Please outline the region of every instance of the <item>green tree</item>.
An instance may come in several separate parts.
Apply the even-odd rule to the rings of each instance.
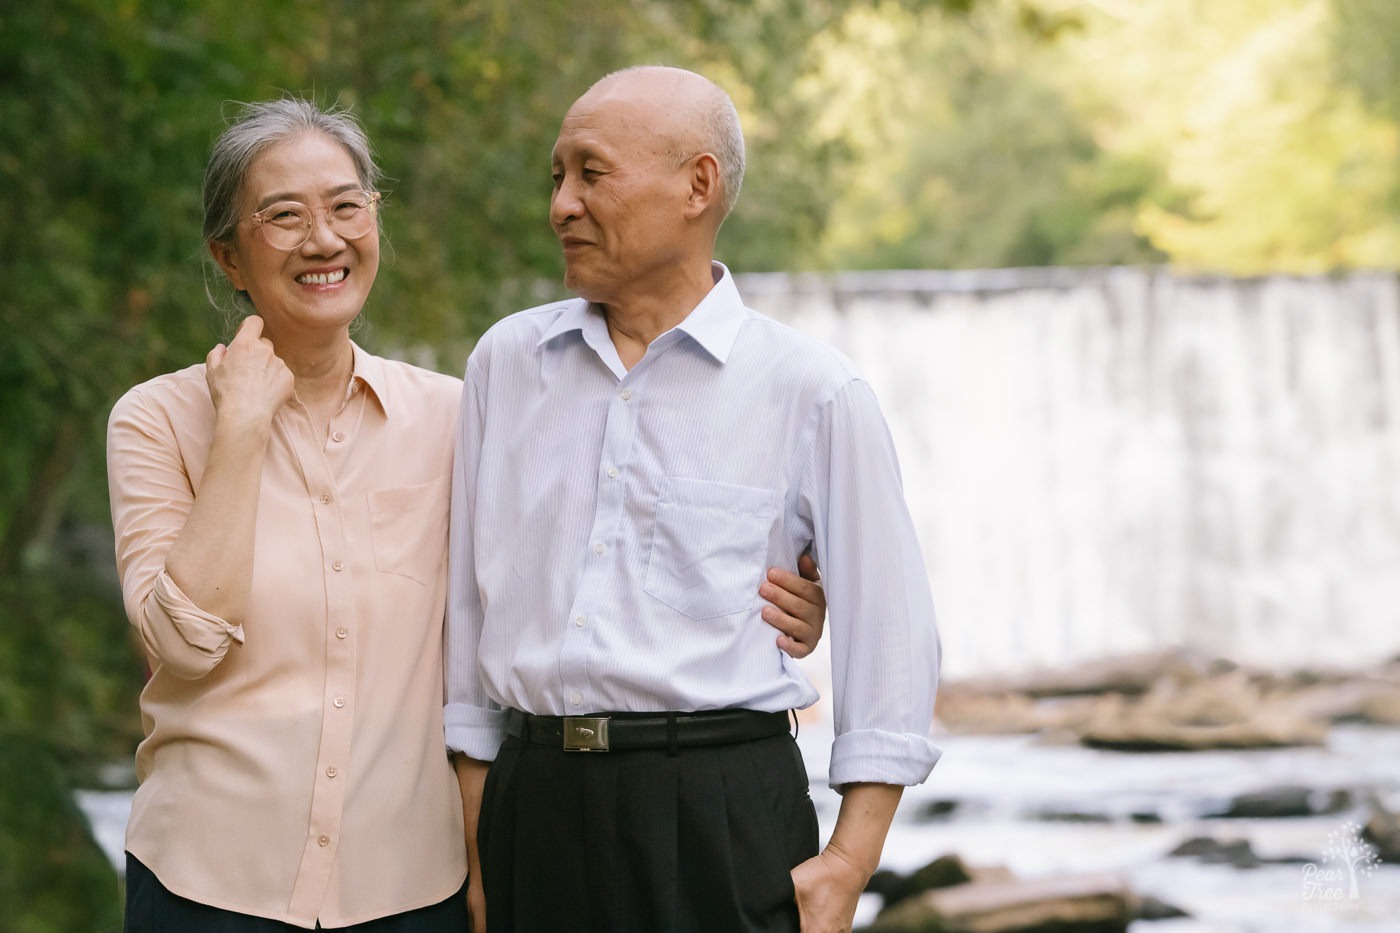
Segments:
[[[1089,116],[1056,80],[1054,65],[1063,36],[1080,28],[1076,17],[1039,15],[1020,4],[986,1],[968,16],[931,8],[912,10],[889,3],[847,13],[842,28],[821,37],[823,68],[811,76],[803,93],[828,102],[818,129],[852,154],[841,184],[832,194],[834,209],[823,236],[821,262],[828,268],[954,268],[1156,261],[1162,257],[1133,228],[1137,208],[1161,183],[1161,170],[1152,160],[1108,152],[1094,136]]]
[[[1338,60],[1352,54],[1335,43],[1339,22],[1349,34],[1394,27],[1392,5],[1338,0],[1347,17],[1339,21],[1333,0],[1242,0],[1224,5],[1201,0],[1146,0],[1131,6],[1101,5],[1102,14],[1086,18],[1086,30],[1065,44],[1066,72],[1078,95],[1101,101],[1094,132],[1111,152],[1128,155],[1154,153],[1164,166],[1170,197],[1147,199],[1137,210],[1136,229],[1180,267],[1238,273],[1309,272],[1393,264],[1400,240],[1394,204],[1398,136],[1394,120],[1367,112],[1355,88],[1338,80]]]

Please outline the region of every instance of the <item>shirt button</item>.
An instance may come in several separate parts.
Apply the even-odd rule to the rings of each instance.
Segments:
[[[346,705],[346,701],[344,697],[336,697],[333,701],[333,705],[337,708],[342,708]]]
[[[578,706],[582,704],[582,698],[579,693],[575,693],[571,695],[570,699],[571,705]]]
[[[339,443],[343,441],[345,436],[343,432],[337,431],[332,433],[331,437],[332,441]]]
[[[334,571],[339,572],[343,570],[344,565],[342,561],[336,560],[332,566]]]
[[[584,615],[580,615],[575,618],[574,622],[576,627],[580,628],[584,627],[586,623],[586,619]]]
[[[607,476],[610,478],[616,478],[619,474],[618,468],[614,467],[610,467],[607,471]]]
[[[322,493],[318,500],[323,504],[328,504],[331,500],[331,496],[327,493]]]
[[[605,544],[599,543],[594,545],[594,550],[596,554],[601,555],[605,553],[606,549]]]
[[[338,773],[338,769],[333,766],[327,768],[325,773],[327,777],[332,779],[336,777]]]
[[[633,393],[631,389],[625,389],[620,393],[620,397],[625,401],[629,401],[633,396]]]
[[[344,627],[336,628],[335,635],[338,639],[344,639],[348,637],[348,629]]]
[[[324,847],[328,846],[331,840],[329,836],[325,835],[320,835],[317,840],[319,846]]]

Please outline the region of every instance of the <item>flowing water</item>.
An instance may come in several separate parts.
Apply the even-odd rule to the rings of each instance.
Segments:
[[[1306,884],[1309,864],[1323,870],[1338,868],[1325,854],[1330,842],[1365,815],[1356,805],[1322,816],[1282,819],[1230,819],[1214,816],[1232,796],[1300,781],[1320,791],[1378,791],[1400,805],[1400,728],[1340,727],[1323,748],[1137,755],[1042,744],[1027,736],[939,736],[944,755],[927,783],[907,790],[885,849],[883,867],[906,873],[943,854],[957,854],[971,866],[1005,866],[1024,880],[1060,874],[1111,872],[1120,875],[1136,893],[1155,896],[1190,913],[1188,919],[1134,924],[1132,933],[1396,933],[1400,928],[1400,865],[1378,865],[1359,879],[1355,898],[1348,889],[1331,898]],[[833,827],[840,799],[824,783],[831,728],[819,716],[803,723],[798,739],[810,766],[813,796],[826,839]],[[122,834],[131,803],[128,792],[80,792],[79,798],[105,851],[120,866]],[[1247,840],[1262,860],[1280,863],[1241,869],[1166,855],[1182,841],[1196,836]],[[868,920],[880,906],[877,898],[865,898],[858,919]],[[945,813],[934,820],[923,815],[932,806]]]
[[[1158,270],[1115,268],[743,276],[738,283],[749,304],[843,350],[872,382],[890,422],[940,612],[949,675],[1011,670],[1173,645],[1266,666],[1364,665],[1400,649],[1400,307],[1396,277],[1370,273],[1331,278],[1186,278]]]

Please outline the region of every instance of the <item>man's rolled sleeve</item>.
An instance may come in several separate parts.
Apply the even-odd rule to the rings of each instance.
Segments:
[[[485,709],[460,703],[449,703],[444,708],[444,721],[446,744],[449,752],[461,753],[480,761],[493,761],[504,739],[507,713],[503,710]]]
[[[926,780],[941,755],[941,750],[926,736],[870,730],[847,733],[837,737],[832,747],[828,778],[832,787],[859,782],[882,783],[909,786],[921,783]]]
[[[831,786],[862,782],[912,785],[925,781],[941,754],[930,739],[941,652],[928,576],[906,502],[893,442],[872,390],[864,381],[853,377],[819,409],[805,494],[812,519],[815,547],[829,601],[835,737],[828,778]]]
[[[474,537],[472,527],[476,473],[484,424],[482,394],[477,385],[485,349],[480,347],[469,360],[460,408],[462,421],[455,446],[449,533],[449,573],[444,648],[445,682],[444,726],[447,749],[481,761],[493,761],[505,736],[505,714],[486,694],[479,668],[478,654],[484,615],[477,586]]]

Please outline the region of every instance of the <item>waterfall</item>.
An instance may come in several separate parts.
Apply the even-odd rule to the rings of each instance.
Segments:
[[[905,487],[933,584],[949,676],[1011,671],[1173,646],[1269,667],[1361,666],[1400,652],[1400,287],[1392,274],[1239,279],[1183,276],[1158,268],[852,273],[832,275],[747,274],[736,278],[749,305],[841,349],[852,358],[879,395],[900,453]]]

